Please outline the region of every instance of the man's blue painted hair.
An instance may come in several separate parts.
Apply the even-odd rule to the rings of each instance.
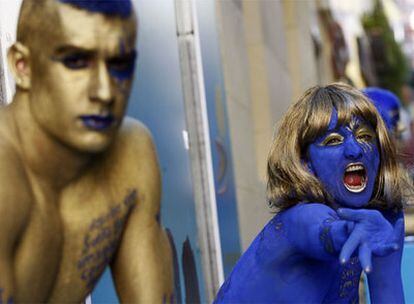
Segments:
[[[72,5],[81,9],[87,10],[87,11],[100,13],[111,16],[112,15],[120,16],[124,18],[129,17],[132,11],[132,5],[131,0],[57,0],[61,2]]]

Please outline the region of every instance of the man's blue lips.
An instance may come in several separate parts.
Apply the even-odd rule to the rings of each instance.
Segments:
[[[114,124],[115,120],[114,116],[110,114],[108,115],[83,115],[79,117],[82,121],[85,127],[89,128],[94,130],[101,131],[105,130],[109,128]]]

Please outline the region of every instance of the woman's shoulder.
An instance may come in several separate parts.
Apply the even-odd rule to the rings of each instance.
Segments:
[[[298,216],[303,217],[303,216],[308,217],[312,217],[320,215],[334,215],[336,214],[335,210],[326,204],[318,202],[301,202],[293,206],[277,213],[275,217],[285,218],[286,217]]]

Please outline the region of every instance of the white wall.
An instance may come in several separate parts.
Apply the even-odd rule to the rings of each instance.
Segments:
[[[289,105],[309,87],[321,82],[331,82],[330,63],[329,53],[324,52],[319,62],[316,62],[311,34],[312,26],[318,28],[316,1],[295,1],[291,0],[273,1],[229,0],[225,1],[217,0],[220,16],[221,44],[231,140],[237,199],[241,242],[244,251],[273,214],[266,204],[266,161],[275,127],[285,113]]]
[[[273,215],[266,202],[266,161],[273,134],[274,126],[286,110],[291,101],[292,96],[291,78],[288,60],[282,3],[278,1],[248,1],[232,0],[230,1],[217,1],[220,15],[221,44],[228,111],[228,116],[231,139],[240,232],[241,243],[243,252],[247,248],[253,239]]]

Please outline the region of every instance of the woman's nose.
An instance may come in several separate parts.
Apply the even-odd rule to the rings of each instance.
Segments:
[[[361,146],[360,145],[353,136],[352,137],[345,141],[344,144],[345,145],[344,150],[345,157],[352,160],[357,160],[361,158],[362,156],[363,151]]]

